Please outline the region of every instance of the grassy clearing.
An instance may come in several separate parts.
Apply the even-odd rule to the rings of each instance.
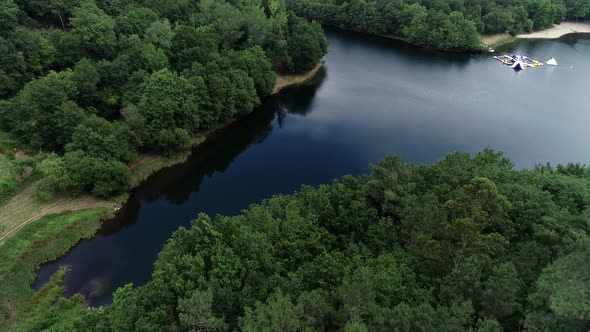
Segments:
[[[7,240],[7,236],[13,236],[18,228],[25,224],[33,222],[43,216],[62,212],[104,207],[112,209],[113,203],[88,195],[80,195],[75,197],[66,193],[58,195],[51,201],[43,201],[37,198],[35,194],[35,183],[37,179],[29,179],[19,187],[12,194],[6,202],[0,202],[0,245]]]
[[[0,197],[0,214],[2,213],[1,211],[3,211],[5,206],[16,196],[20,194],[25,190],[33,186],[34,183],[40,179],[40,176],[37,174],[32,174],[32,176],[31,176],[24,181],[13,191],[8,195],[4,197]],[[2,224],[2,220],[0,216],[0,225]]]
[[[47,310],[48,299],[57,299],[61,296],[56,295],[56,290],[34,294],[30,287],[35,277],[34,271],[38,266],[61,256],[82,239],[92,237],[105,219],[112,217],[112,210],[104,208],[100,208],[49,215],[25,226],[4,242],[0,247],[0,310],[0,330],[10,329],[13,324],[24,319],[24,315],[32,318],[34,310]],[[56,280],[52,280],[53,284],[46,287],[60,287]]]
[[[8,201],[10,197],[14,195],[31,176],[33,174],[33,170],[30,164],[25,164],[25,162],[30,161],[31,158],[25,155],[21,154],[13,157],[13,161],[4,154],[0,153],[0,208]],[[0,152],[3,147],[0,145]],[[2,145],[1,138],[0,138],[0,143]]]
[[[171,156],[157,155],[143,155],[137,163],[130,168],[132,173],[131,188],[138,186],[143,181],[156,172],[167,167],[184,162],[190,154],[190,152],[186,153],[176,154]]]

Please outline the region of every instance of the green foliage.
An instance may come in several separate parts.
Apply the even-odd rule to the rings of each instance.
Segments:
[[[19,173],[23,172],[18,170],[23,167],[19,163],[14,160],[14,153],[10,154],[11,148],[4,150],[4,155],[0,154],[0,199],[7,197],[11,193],[15,190],[19,183],[18,179]]]
[[[119,161],[110,159],[102,159],[99,157],[87,155],[81,150],[77,150],[66,153],[64,157],[60,157],[55,154],[51,154],[44,158],[37,166],[37,171],[44,177],[36,184],[36,193],[39,198],[45,200],[51,199],[55,193],[66,191],[71,191],[75,193],[87,191],[101,197],[109,197],[126,191],[129,187],[131,179],[131,174],[127,166]]]
[[[78,62],[74,68],[72,79],[76,85],[78,93],[77,100],[80,105],[92,105],[97,95],[97,85],[100,81],[100,76],[95,66],[87,59],[84,58]]]
[[[143,7],[136,7],[129,7],[116,17],[115,22],[115,31],[121,35],[133,35],[131,34],[139,35],[143,34],[152,23],[157,21],[158,15],[151,9]]]
[[[59,272],[40,292],[34,295],[29,285],[35,278],[34,269],[43,263],[53,260],[65,253],[81,239],[92,236],[101,225],[102,220],[111,216],[110,212],[106,209],[91,209],[46,216],[36,222],[28,224],[4,242],[0,247],[0,259],[4,262],[0,268],[0,327],[4,330],[16,330],[31,331],[36,327],[42,329],[54,328],[58,331],[61,325],[64,331],[71,321],[80,316],[83,312],[79,296],[67,301],[62,296],[63,289],[60,283],[64,271]]]
[[[110,160],[104,161],[96,159],[92,165],[92,171],[85,170],[85,173],[91,172],[95,175],[91,182],[92,187],[91,192],[95,195],[101,197],[108,197],[125,192],[129,187],[131,175],[127,165],[115,160]]]
[[[273,89],[276,73],[282,63],[299,63],[299,56],[305,56],[305,63],[318,62],[325,52],[325,46],[312,54],[289,54],[287,44],[295,51],[299,42],[314,45],[326,42],[318,25],[298,20],[298,31],[311,31],[314,36],[291,38],[285,3],[281,0],[234,2],[215,0],[196,3],[192,1],[79,0],[69,1],[5,0],[0,3],[0,121],[1,145],[18,146],[31,153],[38,153],[36,193],[41,199],[50,199],[57,193],[90,193],[105,198],[127,191],[147,170],[133,178],[127,164],[141,152],[182,153],[173,157],[162,157],[145,169],[152,170],[156,165],[185,157],[199,131],[254,110]],[[119,330],[154,330],[179,312],[184,312],[183,328],[193,328],[204,320],[213,328],[225,328],[226,324],[216,310],[220,306],[230,306],[229,297],[222,303],[213,300],[218,292],[234,296],[223,288],[237,285],[234,279],[222,277],[224,273],[240,273],[237,255],[226,258],[231,248],[217,248],[215,270],[219,280],[204,293],[195,293],[196,285],[204,282],[206,265],[203,256],[187,255],[174,259],[158,273],[153,288],[142,294],[122,294],[120,303],[113,306],[113,312],[124,308],[136,312],[104,322],[97,321],[100,314],[91,314],[83,324],[100,324]],[[3,257],[3,262],[19,261],[12,267],[17,290],[2,276],[0,328],[6,326],[4,320],[23,322],[28,308],[32,313],[22,327],[26,330],[72,330],[82,310],[79,299],[57,299],[62,290],[54,284],[45,299],[36,299],[38,306],[28,307],[30,270],[61,252],[97,226],[93,223],[83,230],[66,228],[61,234],[57,230],[70,222],[57,217],[54,221],[40,225],[52,228],[51,236],[64,235],[63,239],[39,238],[39,234],[21,231],[32,239],[25,252],[23,242],[14,246],[17,256]],[[0,177],[0,196],[12,192],[25,167],[15,164],[8,175]],[[132,302],[150,299],[155,293],[166,304],[144,316],[144,308]]]
[[[43,180],[38,182],[36,188],[36,193],[39,199],[46,200],[50,200],[56,192],[65,191],[70,185],[72,180],[70,178],[63,160],[55,154],[50,154],[41,161],[37,166],[37,171],[43,176]]]
[[[346,332],[368,332],[368,328],[366,326],[363,322],[355,318],[354,318],[345,325],[344,330]]]
[[[0,97],[4,98],[12,95],[20,89],[24,80],[29,79],[32,75],[32,73],[28,73],[23,69],[27,67],[25,60],[18,52],[14,44],[0,36]]]
[[[54,18],[59,18],[61,24],[74,11],[76,7],[80,5],[82,1],[78,0],[55,0],[49,1],[27,0],[16,0],[16,2],[21,9],[25,11],[31,16],[36,17],[51,16]]]
[[[187,131],[181,128],[177,128],[172,131],[165,129],[160,130],[155,138],[156,144],[166,156],[171,154],[184,152],[190,150],[192,144],[191,139]]]
[[[291,196],[277,196],[251,207],[234,217],[217,216],[214,221],[201,213],[188,230],[182,227],[172,235],[156,262],[151,282],[136,289],[129,285],[115,292],[113,306],[90,310],[68,322],[80,330],[164,330],[177,327],[188,330],[298,331],[303,330],[388,331],[495,331],[520,329],[584,331],[588,329],[587,259],[590,228],[585,220],[590,203],[582,199],[570,207],[571,202],[588,195],[590,186],[585,166],[559,166],[561,174],[550,168],[516,171],[502,154],[487,150],[473,157],[456,152],[430,167],[408,165],[396,157],[388,157],[372,167],[372,173],[359,178],[348,177],[316,189],[305,187]],[[550,237],[552,232],[561,236]]]
[[[132,160],[135,156],[135,151],[128,140],[129,135],[127,126],[125,124],[116,122],[112,123],[102,118],[94,116],[90,116],[80,123],[75,129],[71,137],[71,142],[67,144],[66,151],[73,151],[80,150],[85,151],[86,155],[91,157],[105,159],[114,159],[126,163]]]
[[[567,0],[569,1],[564,1],[567,11],[567,15],[571,17],[581,18],[590,16],[590,5],[587,1],[581,0]]]
[[[53,64],[57,55],[57,51],[44,34],[40,32],[19,27],[10,36],[10,38],[15,47],[23,58],[26,65],[26,71],[36,75],[46,74]]]
[[[56,113],[59,109],[65,105],[76,96],[77,92],[75,84],[73,80],[71,71],[57,73],[53,72],[42,78],[34,80],[27,84],[14,100],[16,127],[12,128],[15,132],[23,141],[23,143],[33,149],[41,149],[49,151],[60,151],[63,147],[60,143],[65,141],[63,134],[59,129]]]
[[[316,20],[324,24],[351,30],[383,35],[393,35],[402,37],[413,44],[447,50],[479,50],[479,33],[487,33],[508,32],[514,35],[519,33],[548,28],[554,23],[559,23],[567,17],[589,17],[590,8],[585,1],[539,0],[516,1],[486,0],[459,1],[407,0],[349,0],[345,1],[333,0],[290,0],[289,7],[303,17]]]
[[[164,50],[153,45],[155,44],[147,43],[149,44],[143,44],[141,48],[141,58],[145,63],[145,68],[151,71],[158,71],[168,67],[168,59],[166,55]]]
[[[156,12],[159,16],[168,18],[174,21],[182,21],[186,19],[190,13],[195,11],[191,4],[189,0],[144,0],[142,2],[144,6],[149,8]]]
[[[17,140],[16,144],[32,153],[43,152],[53,156],[38,169],[49,177],[37,185],[39,196],[49,200],[56,191],[91,191],[103,196],[124,190],[128,172],[122,172],[121,163],[128,163],[141,152],[156,151],[169,155],[188,152],[198,131],[214,127],[219,123],[253,111],[263,97],[268,96],[274,89],[276,70],[299,71],[313,67],[326,52],[325,39],[319,25],[288,14],[284,0],[231,3],[219,0],[202,1],[197,4],[189,1],[84,0],[66,1],[5,0],[0,6],[0,99],[0,129]],[[90,171],[103,171],[115,177],[112,182],[92,175]],[[2,188],[13,188],[13,181],[7,178],[2,180]],[[65,180],[59,185],[58,175]]]
[[[213,123],[230,119],[238,115],[252,112],[254,108],[259,105],[260,101],[256,94],[256,88],[253,80],[244,70],[238,69],[232,69],[215,73],[208,77],[208,87],[211,111],[205,115],[205,124],[210,125]]]
[[[3,1],[0,5],[0,34],[5,35],[14,30],[17,25],[18,21],[18,16],[20,13],[19,7],[11,0],[6,0],[8,1]]]
[[[571,253],[559,258],[546,268],[543,271],[536,283],[536,290],[531,296],[531,300],[539,309],[549,311],[545,313],[551,320],[578,320],[587,321],[590,317],[590,291],[588,287],[588,281],[590,277],[590,272],[586,263],[589,257],[590,251],[590,244],[585,240]],[[530,322],[534,324],[537,322]]]
[[[172,41],[174,37],[174,32],[168,19],[163,21],[154,21],[145,31],[145,41],[153,44],[162,48],[166,50],[172,46]]]
[[[241,329],[246,332],[263,331],[300,331],[311,327],[301,326],[303,313],[301,307],[294,305],[289,297],[284,295],[280,292],[270,295],[266,303],[257,303],[254,310],[248,309],[246,310],[244,319],[241,322]]]
[[[272,64],[268,59],[263,49],[259,46],[255,46],[239,52],[229,52],[228,56],[231,66],[245,71],[253,79],[255,87],[259,97],[264,97],[270,95],[274,87],[276,76],[272,69]]]
[[[67,299],[64,296],[65,288],[62,284],[65,276],[67,272],[67,268],[60,268],[40,290],[31,297],[31,304],[29,304],[28,314],[23,323],[18,326],[19,330],[24,331],[38,331],[45,330],[50,328],[57,331],[62,331],[71,330],[73,327],[71,323],[73,319],[83,314],[85,309],[82,296],[77,295]]]
[[[165,69],[154,73],[147,79],[143,89],[143,94],[139,106],[141,114],[145,119],[147,133],[150,141],[153,146],[160,148],[168,148],[168,143],[172,143],[169,137],[171,133],[170,128],[177,128],[182,129],[187,133],[194,134],[199,127],[206,100],[206,93],[204,84],[195,85],[187,79],[167,69]],[[168,133],[163,133],[162,130],[168,130]],[[174,136],[178,137],[176,133]]]
[[[221,331],[225,329],[225,325],[222,319],[220,319],[214,316],[212,311],[213,297],[213,293],[210,289],[205,291],[201,291],[196,289],[191,296],[186,299],[180,299],[178,305],[179,319],[181,327],[190,331]]]
[[[74,28],[72,32],[80,41],[83,48],[89,54],[99,56],[107,56],[113,53],[116,42],[116,38],[114,30],[114,19],[106,14],[91,0],[86,0],[82,2],[80,7],[75,10],[70,22]]]
[[[287,67],[290,72],[299,72],[312,69],[317,63],[317,59],[320,59],[327,51],[327,41],[323,35],[323,32],[320,25],[316,22],[309,24],[301,19],[293,18],[294,22],[290,26],[290,37],[287,41],[289,54],[292,56]]]
[[[14,175],[10,174],[4,174],[4,175],[0,180],[0,198],[2,198],[6,196],[10,193],[17,187],[18,183]]]
[[[190,69],[194,62],[204,64],[212,60],[212,57],[218,53],[219,37],[211,26],[194,27],[185,25],[177,25],[175,28],[175,35],[173,40],[172,51],[174,58],[175,67],[180,70]]]

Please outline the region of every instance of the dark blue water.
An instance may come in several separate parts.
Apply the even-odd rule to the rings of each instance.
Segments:
[[[251,204],[275,194],[292,192],[302,184],[318,185],[347,174],[366,173],[369,164],[390,153],[399,154],[406,161],[417,163],[432,163],[455,149],[474,153],[488,147],[504,151],[520,167],[531,167],[538,163],[590,162],[590,39],[582,36],[564,38],[557,41],[528,41],[509,46],[505,51],[521,53],[543,61],[555,56],[560,65],[556,67],[543,67],[516,73],[494,60],[487,54],[478,56],[440,53],[418,49],[397,41],[336,31],[328,31],[330,46],[325,68],[311,85],[291,89],[267,101],[261,109],[212,137],[198,149],[187,163],[159,172],[133,192],[127,204],[93,239],[82,241],[65,256],[40,268],[34,287],[40,287],[60,265],[70,265],[71,271],[65,281],[68,294],[83,293],[91,305],[109,304],[114,289],[130,282],[140,286],[149,280],[154,260],[169,236],[180,226],[188,226],[198,212],[232,215]]]

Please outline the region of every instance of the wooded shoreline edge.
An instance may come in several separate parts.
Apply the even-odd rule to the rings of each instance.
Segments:
[[[77,204],[80,208],[76,210],[64,210],[40,215],[32,220],[27,220],[25,224],[17,226],[14,232],[0,241],[0,256],[3,262],[0,272],[0,297],[2,301],[1,306],[7,306],[6,301],[21,307],[26,305],[27,299],[32,297],[34,293],[29,286],[34,280],[34,270],[44,263],[48,263],[60,258],[83,239],[92,238],[104,223],[114,218],[117,211],[127,202],[130,192],[160,171],[170,167],[184,163],[194,153],[198,153],[198,147],[210,137],[217,134],[241,119],[239,117],[227,121],[203,132],[193,138],[192,150],[168,156],[157,154],[142,154],[129,164],[132,175],[132,182],[127,192],[104,201],[109,208],[95,208],[82,204]],[[282,90],[300,85],[312,80],[323,66],[322,61],[312,69],[304,73],[295,75],[278,75],[272,95],[276,95]],[[56,278],[52,278],[48,284],[43,289],[53,288],[64,291],[61,282],[67,271],[61,271]],[[10,254],[15,246],[20,254]],[[17,278],[14,273],[27,274]],[[22,236],[30,233],[43,235]],[[64,219],[68,222],[59,223],[59,219]],[[48,221],[56,221],[48,225],[44,223]],[[0,319],[0,327],[9,325],[4,325]],[[10,274],[4,271],[9,268]],[[4,323],[12,324],[10,320]]]

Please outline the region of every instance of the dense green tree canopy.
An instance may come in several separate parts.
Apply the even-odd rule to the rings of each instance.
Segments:
[[[298,72],[310,69],[326,52],[326,40],[318,24],[288,14],[284,0],[233,2],[221,0],[192,1],[118,0],[81,0],[69,1],[5,0],[0,3],[0,123],[0,129],[15,138],[22,149],[32,154],[42,152],[54,159],[67,158],[63,153],[76,154],[76,163],[89,163],[84,167],[62,167],[74,183],[63,186],[52,180],[45,181],[40,191],[44,193],[72,189],[98,192],[102,195],[124,189],[125,180],[99,185],[93,182],[86,183],[77,175],[83,170],[99,168],[125,178],[120,166],[142,152],[153,151],[168,153],[188,151],[198,130],[205,130],[234,117],[252,112],[273,90],[277,72]],[[54,161],[47,165],[67,164],[66,160]],[[112,191],[104,187],[119,187]]]
[[[75,10],[70,22],[74,28],[72,32],[79,40],[84,50],[93,56],[103,57],[112,55],[116,44],[116,38],[114,30],[114,19],[108,15],[94,4],[93,1],[83,1],[80,7]]]
[[[537,331],[541,330],[587,331],[589,327],[588,277],[589,231],[587,217],[590,206],[590,170],[580,164],[517,171],[502,154],[486,150],[473,157],[462,153],[454,153],[429,167],[406,164],[393,155],[373,166],[370,174],[357,178],[347,177],[316,189],[305,186],[290,196],[277,196],[250,207],[235,217],[218,216],[213,220],[201,213],[188,228],[181,227],[173,235],[160,253],[150,282],[140,287],[124,286],[115,293],[113,305],[98,309],[88,309],[67,323],[79,330],[124,331],[165,330],[178,328],[182,330],[305,331],[341,330],[348,331]],[[50,179],[64,175],[57,157],[51,157],[42,164]]]
[[[474,157],[456,152],[430,167],[408,165],[396,157],[387,157],[360,178],[347,177],[316,189],[304,186],[296,194],[271,198],[232,217],[199,215],[189,228],[176,230],[156,260],[152,281],[141,287],[126,286],[115,292],[113,305],[98,309],[81,309],[58,321],[60,311],[81,305],[76,299],[58,301],[29,325],[39,329],[94,331],[225,330],[465,331],[536,330],[588,331],[590,314],[587,261],[589,252],[590,170],[581,164],[516,171],[503,155],[487,150]],[[435,48],[462,50],[478,48],[480,32],[518,32],[544,28],[567,18],[588,18],[590,6],[586,0],[485,0],[463,1],[421,0],[294,0],[204,1],[174,0],[91,0],[69,1],[2,0],[0,11],[0,130],[13,136],[22,150],[39,155],[35,170],[41,178],[36,185],[38,197],[47,199],[62,191],[107,197],[127,191],[132,177],[127,165],[138,153],[155,151],[167,154],[190,150],[195,134],[225,121],[253,111],[273,89],[277,72],[298,72],[314,68],[328,48],[320,25],[296,15],[331,25],[364,32],[401,36],[414,43]],[[13,313],[0,308],[0,321]],[[12,184],[2,181],[0,191]]]
[[[206,93],[204,84],[197,86],[187,79],[167,69],[162,70],[154,73],[144,82],[143,92],[139,106],[140,110],[146,121],[146,125],[149,136],[163,129],[176,128],[181,128],[193,134],[199,126],[203,111],[207,102],[206,97]]]
[[[385,35],[393,35],[405,38],[410,42],[419,45],[441,49],[472,50],[479,48],[479,33],[490,33],[507,32],[514,34],[547,28],[568,18],[587,18],[590,14],[590,6],[586,0],[481,0],[459,1],[425,0],[348,0],[344,1],[334,0],[289,0],[290,7],[298,14],[318,21],[324,24],[357,31]]]

